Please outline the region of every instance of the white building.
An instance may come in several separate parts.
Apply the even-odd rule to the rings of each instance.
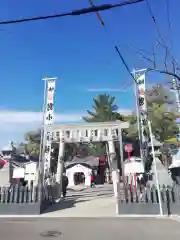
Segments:
[[[6,147],[1,148],[1,151],[3,155],[4,160],[5,159],[10,159],[11,157],[11,156],[13,149],[11,142],[9,142],[8,145],[4,146]]]
[[[172,163],[169,167],[170,170],[173,178],[176,182],[176,183],[180,184],[180,150],[178,150],[178,152],[174,155],[172,157]]]
[[[99,159],[93,156],[89,156],[82,158],[76,157],[75,156],[71,162],[66,162],[65,169],[66,167],[66,174],[68,178],[69,182],[69,187],[72,187],[79,184],[82,184],[86,186],[90,186],[91,184],[90,176],[93,170],[95,173],[99,164]]]
[[[92,172],[92,168],[90,166],[81,164],[71,164],[73,165],[69,165],[66,169],[66,175],[68,178],[69,182],[68,187],[73,187],[78,184],[84,184],[86,186],[90,186],[91,184],[91,179],[90,177]]]
[[[4,167],[0,169],[0,187],[8,187],[10,184],[10,175],[9,162],[7,162],[4,166]]]

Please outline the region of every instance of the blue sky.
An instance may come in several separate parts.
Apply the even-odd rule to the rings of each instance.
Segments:
[[[1,81],[0,124],[0,147],[8,141],[12,139],[19,141],[22,137],[24,132],[30,129],[36,128],[40,123],[39,113],[42,109],[43,95],[43,82],[41,79],[45,76],[54,77],[58,77],[55,99],[55,110],[58,115],[57,119],[61,121],[73,121],[78,120],[80,115],[84,114],[86,110],[91,108],[92,100],[99,92],[94,89],[121,89],[124,84],[132,82],[131,78],[122,64],[100,23],[99,23],[95,14],[89,14],[85,16],[71,17],[33,22],[0,26],[3,31],[0,31],[0,54],[1,58],[0,77]],[[130,68],[143,68],[148,67],[148,63],[141,59],[131,50],[126,45],[131,45],[135,48],[144,49],[147,51],[152,51],[153,43],[157,37],[157,33],[145,3],[138,4],[101,13],[103,18],[109,31],[119,46]],[[18,18],[52,14],[79,8],[89,6],[88,0],[55,0],[45,1],[1,0],[0,15],[0,20],[18,19]],[[169,1],[172,25],[171,34],[173,45],[173,54],[178,58],[180,54],[179,45],[178,41],[179,37],[180,27],[178,21],[180,2],[176,0]],[[166,11],[165,1],[149,0],[154,14],[155,15],[162,33],[167,42],[169,42],[169,35]],[[130,88],[125,92],[108,92],[117,97],[117,103],[120,109],[134,109],[134,101],[132,89]],[[148,84],[155,82],[164,80],[164,77],[157,75],[149,75]],[[119,2],[118,0],[94,0],[94,4],[113,3]],[[159,60],[161,60],[161,52],[159,52]]]

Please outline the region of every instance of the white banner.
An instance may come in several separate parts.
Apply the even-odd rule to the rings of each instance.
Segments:
[[[45,124],[44,122],[45,126],[47,126],[52,125],[53,121],[54,107],[54,99],[55,85],[55,81],[47,81],[47,96],[46,105],[45,120]]]
[[[54,100],[55,84],[55,80],[51,81],[53,80],[48,81],[47,79],[47,95],[46,102],[45,115],[44,124],[46,129],[46,126],[50,126],[53,124],[54,112]],[[45,144],[44,161],[44,170],[45,174],[49,171],[51,160],[51,152],[52,136],[52,132],[48,131],[50,132],[45,132],[44,136],[45,138]]]
[[[147,108],[145,96],[145,74],[141,74],[143,75],[136,76],[136,79],[138,87],[137,86],[138,94],[137,93],[138,101],[138,106],[140,122],[140,128],[142,140],[142,145],[144,154],[142,155],[146,156],[147,150],[147,142],[148,144],[147,134],[145,129],[147,125]]]
[[[139,110],[142,111],[146,111],[146,107],[145,92],[145,74],[143,74],[141,75],[136,78],[137,80],[136,79],[138,86],[138,98]]]

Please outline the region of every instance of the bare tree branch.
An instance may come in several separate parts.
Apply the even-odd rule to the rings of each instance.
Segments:
[[[154,44],[152,56],[153,56],[153,60],[150,58],[141,53],[141,51],[139,50],[133,49],[131,46],[131,49],[135,52],[142,58],[153,64],[153,66],[152,68],[148,67],[146,72],[159,72],[159,73],[174,77],[175,78],[179,81],[180,81],[180,75],[177,74],[176,70],[179,70],[180,72],[180,66],[175,59],[170,53],[170,51],[168,47],[162,43],[157,40],[156,40],[155,44]],[[159,46],[163,47],[165,51],[164,68],[164,69],[158,67],[157,64],[156,59],[157,51],[157,47]],[[168,69],[168,65],[167,60],[168,62],[168,57],[172,58],[171,59],[172,66],[172,70],[170,70]]]
[[[153,47],[153,59],[154,63],[153,61],[153,67],[156,68],[156,64],[157,66],[156,61],[156,51],[159,43],[158,40],[156,40]]]
[[[165,70],[150,68],[148,68],[146,72],[153,72],[153,71],[157,72],[171,76],[175,78],[179,81],[180,81],[180,75],[179,77],[176,73],[167,71]]]
[[[143,54],[144,53],[141,53],[146,51],[142,49],[136,49],[130,45],[127,45],[127,47],[138,55],[142,58],[149,62],[152,62],[150,63],[154,64],[154,61],[149,57]],[[150,55],[152,54],[150,53],[149,53]]]

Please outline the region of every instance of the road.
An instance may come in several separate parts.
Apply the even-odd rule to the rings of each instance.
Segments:
[[[81,239],[92,240],[97,240],[101,239],[106,240],[113,239],[132,240],[153,240],[157,240],[161,239],[165,240],[174,239],[178,239],[180,235],[180,223],[172,220],[162,219],[154,219],[148,218],[144,219],[136,218],[126,219],[118,218],[104,218],[100,219],[96,218],[93,219],[89,218],[56,218],[52,219],[44,218],[32,218],[26,219],[22,218],[20,219],[0,219],[0,229],[1,239],[18,240],[22,239],[25,240],[40,240],[44,238],[48,240],[53,238],[67,240]],[[51,236],[54,234],[56,236]]]

